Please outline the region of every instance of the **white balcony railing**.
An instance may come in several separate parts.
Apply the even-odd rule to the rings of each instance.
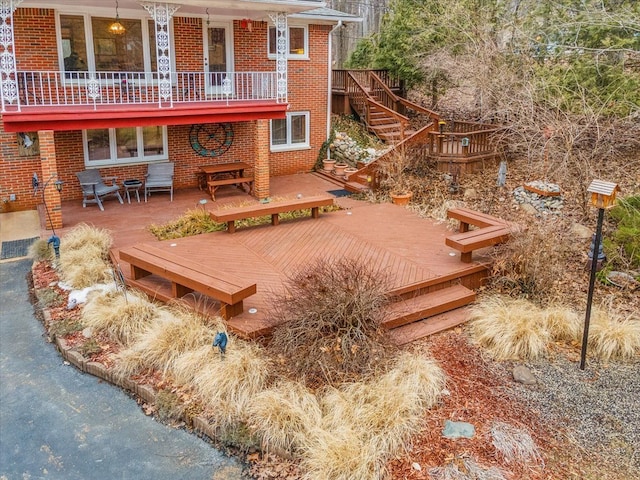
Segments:
[[[175,72],[171,74],[171,83],[159,88],[157,72],[72,72],[46,71],[17,71],[14,88],[6,88],[8,79],[2,89],[2,111],[18,110],[26,106],[52,107],[61,106],[91,106],[95,107],[107,105],[138,105],[145,104],[166,107],[174,103],[223,101],[228,102],[266,100],[277,100],[276,72]]]

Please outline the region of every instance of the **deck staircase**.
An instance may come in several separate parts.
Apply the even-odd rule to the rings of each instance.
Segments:
[[[379,164],[393,157],[399,149],[413,158],[434,163],[439,171],[447,172],[455,177],[466,173],[480,171],[487,165],[496,164],[500,157],[492,137],[498,128],[494,125],[462,121],[444,121],[437,113],[397,95],[390,87],[391,82],[387,75],[380,71],[340,70],[339,83],[339,92],[348,102],[351,109],[368,130],[390,146],[389,151],[377,159],[367,164],[358,165],[358,171],[342,178],[320,171],[318,173],[341,184],[345,189],[354,193],[375,189],[380,185]]]
[[[473,288],[477,288],[488,273],[487,266],[483,264],[473,264],[458,272],[413,285],[404,286],[401,290],[388,292],[391,303],[384,309],[382,325],[392,342],[398,345],[406,344],[439,332],[453,328],[467,321],[469,314],[467,306],[474,302],[477,297]],[[226,321],[229,331],[245,339],[256,339],[270,336],[275,326],[266,319],[262,321],[245,312]],[[199,304],[206,305],[206,301]]]
[[[365,126],[367,130],[389,145],[390,149],[385,154],[369,164],[358,165],[358,171],[342,178],[320,170],[316,172],[353,193],[360,193],[376,188],[379,182],[377,175],[377,164],[386,157],[394,155],[394,150],[412,145],[416,145],[421,141],[426,144],[425,132],[437,130],[440,117],[437,113],[418,105],[395,94],[380,77],[377,73],[370,71],[348,71],[345,77],[345,88],[348,92],[349,101],[352,108]],[[413,123],[418,126],[417,130],[406,115],[410,111],[415,112]]]
[[[386,317],[381,325],[388,331],[393,342],[400,345],[452,328],[467,321],[468,317],[467,311],[462,309],[475,301],[476,295],[474,291],[459,283],[450,284],[444,282],[433,287],[437,289],[422,293],[416,291],[408,293],[392,302],[387,308],[385,313]]]

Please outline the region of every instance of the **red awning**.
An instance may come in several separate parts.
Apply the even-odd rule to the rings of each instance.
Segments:
[[[250,101],[245,102],[234,102],[228,105],[224,102],[175,103],[171,106],[146,105],[125,104],[127,105],[98,107],[89,106],[39,107],[22,107],[21,111],[3,112],[2,117],[5,132],[19,132],[49,130],[58,131],[164,125],[178,125],[208,123],[239,122],[256,120],[281,119],[285,118],[288,104],[277,103],[270,101]]]

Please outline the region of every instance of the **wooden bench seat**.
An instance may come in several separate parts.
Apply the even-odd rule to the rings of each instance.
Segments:
[[[292,211],[310,209],[312,218],[319,218],[319,207],[330,206],[334,204],[334,198],[326,196],[315,196],[309,197],[291,199],[266,203],[261,203],[238,207],[220,208],[216,210],[210,211],[210,216],[215,222],[227,222],[227,230],[230,234],[235,232],[235,221],[250,218],[271,215],[271,225],[279,225],[279,214]]]
[[[472,225],[481,228],[492,226],[500,225],[504,226],[509,224],[505,220],[480,212],[464,208],[455,208],[447,210],[447,217],[459,220],[460,223],[459,232],[465,232],[469,230],[469,226]]]
[[[134,283],[142,278],[153,274],[169,280],[171,284],[171,297],[179,298],[194,291],[201,293],[219,301],[221,305],[220,313],[223,318],[228,319],[243,312],[243,299],[256,293],[256,284],[235,278],[224,272],[205,267],[201,264],[149,244],[141,244],[124,248],[119,251],[119,258],[131,265],[131,277]]]
[[[253,177],[244,176],[240,177],[233,177],[223,178],[212,180],[207,181],[207,185],[210,195],[215,202],[215,191],[221,186],[230,185],[247,186],[247,193],[251,194],[252,190],[253,181],[254,181]]]
[[[455,208],[448,210],[447,214],[448,218],[453,218],[459,220],[459,233],[447,236],[445,240],[445,244],[461,252],[461,261],[467,263],[471,263],[472,259],[472,252],[478,249],[496,245],[507,241],[514,226],[510,223],[502,219],[480,212],[464,208]],[[480,227],[470,231],[470,226]]]

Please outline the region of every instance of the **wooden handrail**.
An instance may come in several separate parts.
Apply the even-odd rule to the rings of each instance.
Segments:
[[[404,124],[409,124],[409,118],[401,114],[396,111],[391,109],[369,97],[368,96],[367,100],[370,105],[374,106],[397,119],[400,122]]]

